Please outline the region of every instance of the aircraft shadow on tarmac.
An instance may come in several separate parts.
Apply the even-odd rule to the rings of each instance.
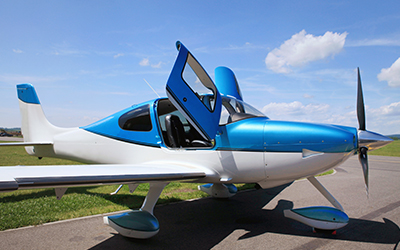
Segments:
[[[239,193],[230,199],[215,199],[209,198],[160,206],[155,206],[155,214],[160,223],[160,233],[153,238],[145,240],[138,240],[126,238],[116,234],[91,249],[117,248],[122,249],[127,248],[142,249],[157,248],[180,249],[209,249],[221,242],[233,232],[240,229],[247,231],[238,241],[269,233],[309,237],[317,239],[326,239],[389,244],[397,244],[400,240],[400,227],[386,218],[383,223],[364,219],[351,219],[347,226],[338,230],[336,235],[320,233],[313,233],[312,228],[293,220],[284,217],[283,210],[293,208],[293,202],[281,199],[273,210],[261,209],[283,190],[292,183],[266,190],[253,190]]]

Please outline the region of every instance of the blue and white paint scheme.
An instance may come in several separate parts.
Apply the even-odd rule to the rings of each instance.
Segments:
[[[361,81],[359,75],[358,108],[359,129],[341,126],[271,120],[262,113],[244,101],[237,79],[229,68],[219,66],[215,71],[215,83],[195,58],[182,43],[177,42],[178,55],[166,85],[166,96],[127,108],[90,125],[77,128],[62,128],[52,125],[46,118],[34,87],[30,84],[19,84],[17,89],[22,120],[23,143],[0,144],[0,146],[24,146],[28,154],[38,157],[53,157],[78,161],[89,165],[63,166],[12,166],[0,168],[0,191],[48,187],[55,188],[57,198],[61,199],[67,187],[110,184],[128,184],[132,193],[139,183],[150,183],[150,189],[141,209],[130,212],[104,218],[104,222],[125,236],[136,238],[150,238],[159,232],[159,223],[152,211],[164,187],[171,181],[206,183],[198,188],[214,197],[227,198],[238,192],[234,183],[256,183],[262,188],[272,188],[305,177],[331,202],[335,209],[317,208],[290,211],[296,214],[296,219],[313,227],[322,228],[321,219],[339,215],[344,218],[342,205],[316,180],[315,175],[333,168],[358,152],[364,172],[365,183],[368,188],[368,168],[367,151],[379,148],[391,142],[389,138],[366,130]],[[337,228],[345,224],[342,219],[328,221]]]

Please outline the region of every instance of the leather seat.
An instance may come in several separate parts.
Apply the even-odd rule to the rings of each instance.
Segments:
[[[174,148],[189,147],[212,147],[212,143],[201,140],[197,140],[190,141],[187,137],[182,123],[179,117],[178,116],[169,114],[165,118],[165,123],[167,135],[167,139],[170,147]]]
[[[185,133],[183,125],[178,116],[170,114],[165,117],[165,123],[167,132],[167,136],[170,146],[174,148],[185,147],[189,146],[189,140],[186,139]]]

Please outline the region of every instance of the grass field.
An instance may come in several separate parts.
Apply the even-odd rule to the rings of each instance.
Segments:
[[[400,157],[400,140],[394,140],[393,142],[386,146],[382,148],[368,153],[370,155],[376,155],[387,156],[391,156]]]
[[[132,195],[130,194],[126,184],[117,195],[111,196],[110,193],[115,191],[118,185],[89,187],[69,188],[61,200],[56,200],[54,189],[44,189],[22,190],[6,193],[0,193],[0,230],[4,230],[14,228],[73,218],[116,211],[128,209],[132,209],[140,207],[148,191],[149,184],[141,184]],[[24,148],[20,147],[0,147],[0,166],[29,165],[63,165],[80,164],[76,162],[49,158],[44,158],[41,160],[26,154]],[[208,195],[196,189],[198,184],[188,183],[171,182],[163,191],[157,204],[169,203],[171,202],[205,197]],[[400,140],[395,142],[379,151],[375,151],[376,154],[392,156],[400,156]],[[239,190],[253,188],[254,184],[237,185]]]
[[[43,189],[21,190],[5,193],[0,193],[0,230],[4,230],[31,225],[36,225],[54,221],[110,212],[136,208],[140,208],[148,191],[149,184],[141,184],[131,195],[127,185],[124,185],[117,195],[110,195],[110,193],[115,191],[119,185],[69,188],[61,200],[56,199],[54,189]],[[44,158],[40,160],[34,157],[27,155],[23,147],[0,147],[0,166],[29,165],[71,165],[80,163],[71,161],[49,158]],[[208,195],[196,189],[199,184],[189,183],[171,182],[163,191],[157,204],[161,204],[197,198],[205,197]],[[237,185],[239,190],[253,188],[255,184],[243,184]]]

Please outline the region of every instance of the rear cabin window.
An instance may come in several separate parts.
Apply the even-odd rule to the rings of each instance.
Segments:
[[[152,129],[152,125],[150,115],[150,105],[143,105],[128,112],[122,115],[119,119],[119,125],[122,129],[130,131],[151,131]]]

